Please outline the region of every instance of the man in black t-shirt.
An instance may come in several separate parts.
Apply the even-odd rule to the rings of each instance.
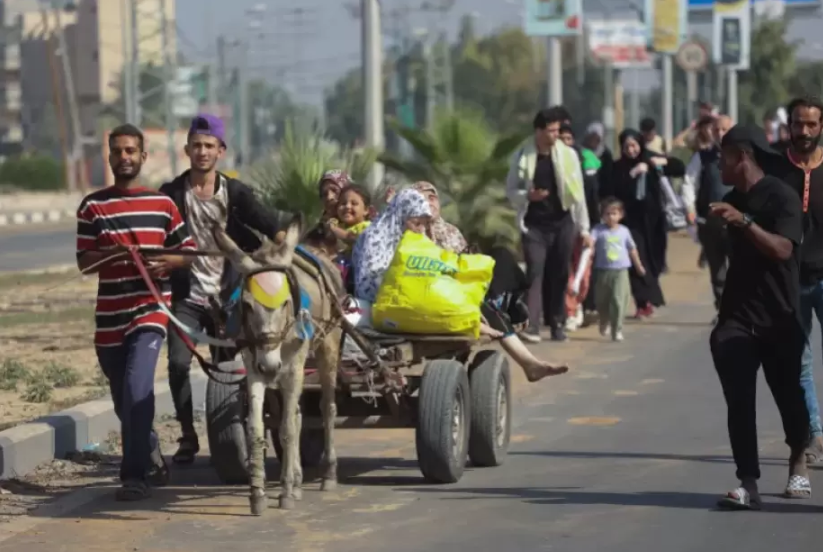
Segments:
[[[721,168],[723,181],[734,186],[721,203],[710,204],[711,213],[724,219],[727,223],[731,250],[726,284],[720,305],[717,324],[711,335],[710,344],[714,362],[728,407],[728,430],[740,485],[720,500],[719,505],[728,508],[757,509],[761,504],[756,482],[760,476],[756,421],[756,393],[757,371],[761,365],[781,416],[787,443],[791,449],[789,478],[785,493],[787,497],[808,498],[811,492],[804,453],[809,439],[809,418],[800,381],[800,371],[805,339],[799,316],[799,251],[803,230],[801,201],[791,188],[777,178],[765,175],[762,167],[780,154],[770,148],[760,130],[736,125],[726,134],[721,143]]]

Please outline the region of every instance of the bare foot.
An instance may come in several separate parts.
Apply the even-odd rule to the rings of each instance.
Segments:
[[[481,324],[480,331],[480,335],[486,336],[495,339],[504,337],[504,333],[490,327],[485,324]]]
[[[526,377],[529,382],[536,382],[546,377],[564,374],[569,371],[569,367],[564,365],[557,366],[547,363],[542,363],[526,370]]]

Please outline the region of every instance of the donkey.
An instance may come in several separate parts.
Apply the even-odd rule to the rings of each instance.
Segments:
[[[250,255],[243,252],[227,235],[219,224],[213,228],[217,246],[244,277],[240,317],[241,334],[238,341],[247,374],[247,387],[249,404],[248,433],[251,513],[260,516],[267,508],[264,461],[265,451],[264,401],[267,389],[279,389],[282,396],[280,435],[282,450],[280,508],[291,509],[302,496],[302,472],[299,447],[302,419],[299,405],[303,387],[305,362],[310,351],[314,351],[322,389],[321,409],[323,418],[325,454],[321,490],[330,491],[337,488],[337,460],[334,443],[334,424],[336,416],[335,389],[342,330],[333,304],[344,289],[340,273],[329,260],[318,254],[321,271],[294,252],[303,229],[299,214],[290,222],[283,240],[276,243],[263,237],[263,246]]]

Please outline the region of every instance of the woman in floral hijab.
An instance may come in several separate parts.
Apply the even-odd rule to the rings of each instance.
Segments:
[[[459,229],[442,218],[440,211],[440,204],[438,191],[431,182],[421,181],[414,184],[413,188],[419,192],[428,200],[432,214],[431,222],[426,232],[427,236],[437,245],[442,248],[459,254],[464,252],[468,249],[468,245],[464,237]]]
[[[322,176],[318,184],[320,196],[324,206],[324,210],[322,219],[325,221],[337,217],[337,208],[340,191],[347,186],[355,184],[347,172],[340,170],[328,170]]]

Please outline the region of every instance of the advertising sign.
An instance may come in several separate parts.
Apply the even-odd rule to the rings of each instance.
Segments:
[[[646,20],[648,25],[647,29],[648,43],[654,52],[676,55],[687,35],[688,23],[688,17],[686,0],[646,0],[645,5]]]
[[[646,26],[641,22],[634,20],[618,21],[611,20],[607,21],[592,21],[587,23],[589,48],[592,56],[595,60],[605,63],[609,62],[617,69],[647,67],[651,67],[651,57],[647,48],[647,33]]]
[[[747,70],[750,64],[751,20],[751,5],[749,0],[717,0],[714,5],[713,18],[713,62],[738,70]]]
[[[524,26],[526,34],[530,36],[560,37],[580,34],[582,19],[582,0],[525,0],[524,19]]]
[[[821,0],[782,0],[787,9],[803,7],[816,7],[822,4]],[[712,10],[715,4],[715,0],[688,0],[688,8],[690,11],[695,10]],[[754,4],[759,0],[749,0],[749,3]],[[725,3],[721,1],[720,3]]]

